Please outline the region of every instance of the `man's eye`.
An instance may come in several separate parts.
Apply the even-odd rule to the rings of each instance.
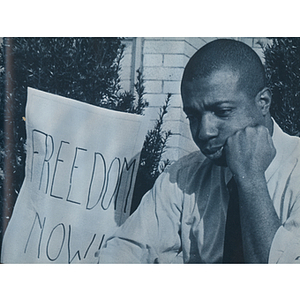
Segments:
[[[224,109],[219,109],[214,112],[216,116],[217,115],[219,117],[228,117],[232,111],[232,109],[231,108],[228,108]]]

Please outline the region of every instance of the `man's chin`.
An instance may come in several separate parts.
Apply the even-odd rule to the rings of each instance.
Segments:
[[[227,164],[225,155],[224,151],[224,149],[220,155],[205,155],[208,159],[212,161],[215,165],[226,167],[227,167]]]

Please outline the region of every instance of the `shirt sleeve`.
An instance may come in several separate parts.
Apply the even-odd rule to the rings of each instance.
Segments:
[[[183,262],[179,254],[181,246],[180,231],[180,221],[182,202],[182,196],[176,183],[170,183],[170,176],[167,172],[160,175],[152,189],[143,198],[138,208],[112,236],[108,238],[98,254],[99,258],[99,263],[170,263]]]
[[[275,235],[271,247],[269,257],[269,263],[278,263],[282,264],[295,263],[300,263],[300,195],[298,195],[293,205],[291,205],[289,216],[285,222],[280,226]]]
[[[300,239],[295,236],[288,230],[281,226],[276,233],[273,240],[271,247],[269,258],[269,263],[279,263],[283,264],[294,263],[300,263]]]

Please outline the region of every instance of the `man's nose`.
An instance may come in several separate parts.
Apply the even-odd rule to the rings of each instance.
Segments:
[[[218,134],[218,130],[217,123],[215,119],[215,116],[211,113],[207,113],[203,115],[201,119],[201,122],[199,122],[198,135],[198,139],[204,141],[205,141],[217,136]]]

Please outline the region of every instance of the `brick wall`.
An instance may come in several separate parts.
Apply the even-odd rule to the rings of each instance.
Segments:
[[[126,46],[122,62],[121,83],[124,89],[128,90],[132,90],[136,79],[136,71],[139,67],[143,73],[145,81],[145,89],[146,93],[145,97],[149,103],[149,107],[145,110],[145,118],[149,125],[149,129],[152,128],[154,122],[158,115],[160,107],[164,104],[167,93],[172,93],[169,111],[166,116],[164,125],[166,130],[170,129],[173,134],[168,141],[167,150],[163,157],[175,160],[197,149],[191,138],[188,122],[182,110],[182,105],[180,93],[180,82],[184,68],[190,57],[202,46],[217,38],[199,37],[175,37],[165,38],[140,37],[136,38],[127,38],[124,42]],[[266,38],[234,38],[244,42],[253,48],[263,60],[263,54],[260,46],[257,42],[261,40],[264,43],[268,42]]]

